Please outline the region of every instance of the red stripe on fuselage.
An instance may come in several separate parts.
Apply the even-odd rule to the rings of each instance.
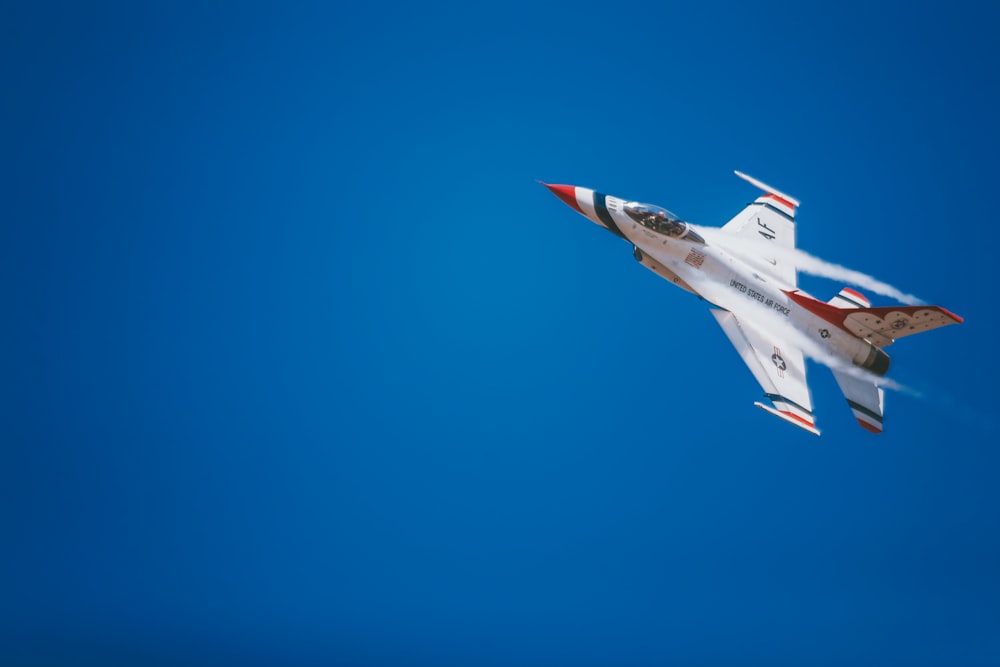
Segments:
[[[784,290],[782,291],[797,304],[828,322],[846,331],[850,331],[843,325],[844,319],[844,310],[832,305],[827,304],[802,294],[796,290],[788,291]]]

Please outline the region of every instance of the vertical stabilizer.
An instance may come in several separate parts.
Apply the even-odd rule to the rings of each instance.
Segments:
[[[873,433],[881,433],[883,429],[884,391],[873,382],[855,377],[833,369],[833,374],[847,402],[860,426]]]
[[[870,301],[862,294],[848,287],[844,287],[836,296],[831,299],[828,303],[842,309],[855,308],[871,308]]]
[[[853,413],[860,426],[873,433],[881,433],[883,429],[884,391],[872,381],[856,377],[836,370],[831,370]],[[842,309],[870,308],[870,302],[864,295],[846,286],[833,298],[828,303]]]

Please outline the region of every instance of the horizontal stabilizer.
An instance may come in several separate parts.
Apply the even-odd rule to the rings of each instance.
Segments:
[[[868,339],[878,345],[879,338],[888,340],[883,344],[888,344],[899,338],[945,326],[963,322],[962,318],[938,306],[892,306],[890,307],[866,308],[849,311],[844,322],[845,328],[859,337]]]
[[[903,337],[948,325],[962,323],[962,318],[941,307],[931,305],[909,306],[894,306],[870,308],[866,307],[846,307],[842,304],[844,291],[828,303],[824,303],[793,289],[785,292],[795,303],[832,324],[879,347],[884,347]],[[856,297],[862,296],[855,292]]]

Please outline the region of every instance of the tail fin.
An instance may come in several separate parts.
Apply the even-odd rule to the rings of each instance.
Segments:
[[[870,301],[862,294],[848,287],[844,287],[836,296],[831,299],[828,303],[839,308],[870,308]]]
[[[811,305],[797,298],[795,293],[790,293],[791,297],[822,317],[881,348],[892,343],[895,339],[952,324],[963,323],[962,318],[939,306],[893,306],[871,308],[868,299],[855,290],[846,287],[826,305],[814,301]],[[874,433],[880,433],[883,429],[884,392],[875,382],[833,369],[833,374],[855,417],[862,427]]]
[[[860,426],[873,433],[881,433],[883,429],[884,391],[874,383],[836,370],[831,370],[847,402]]]
[[[882,433],[883,427],[884,391],[873,382],[861,379],[840,371],[831,369],[840,389],[860,426],[873,433]],[[870,308],[870,301],[862,294],[846,286],[827,303],[838,308],[856,310]]]

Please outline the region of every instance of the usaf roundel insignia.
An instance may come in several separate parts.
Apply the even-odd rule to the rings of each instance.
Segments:
[[[786,370],[787,366],[778,349],[776,347],[775,351],[771,358],[772,361],[775,365],[780,373]]]

